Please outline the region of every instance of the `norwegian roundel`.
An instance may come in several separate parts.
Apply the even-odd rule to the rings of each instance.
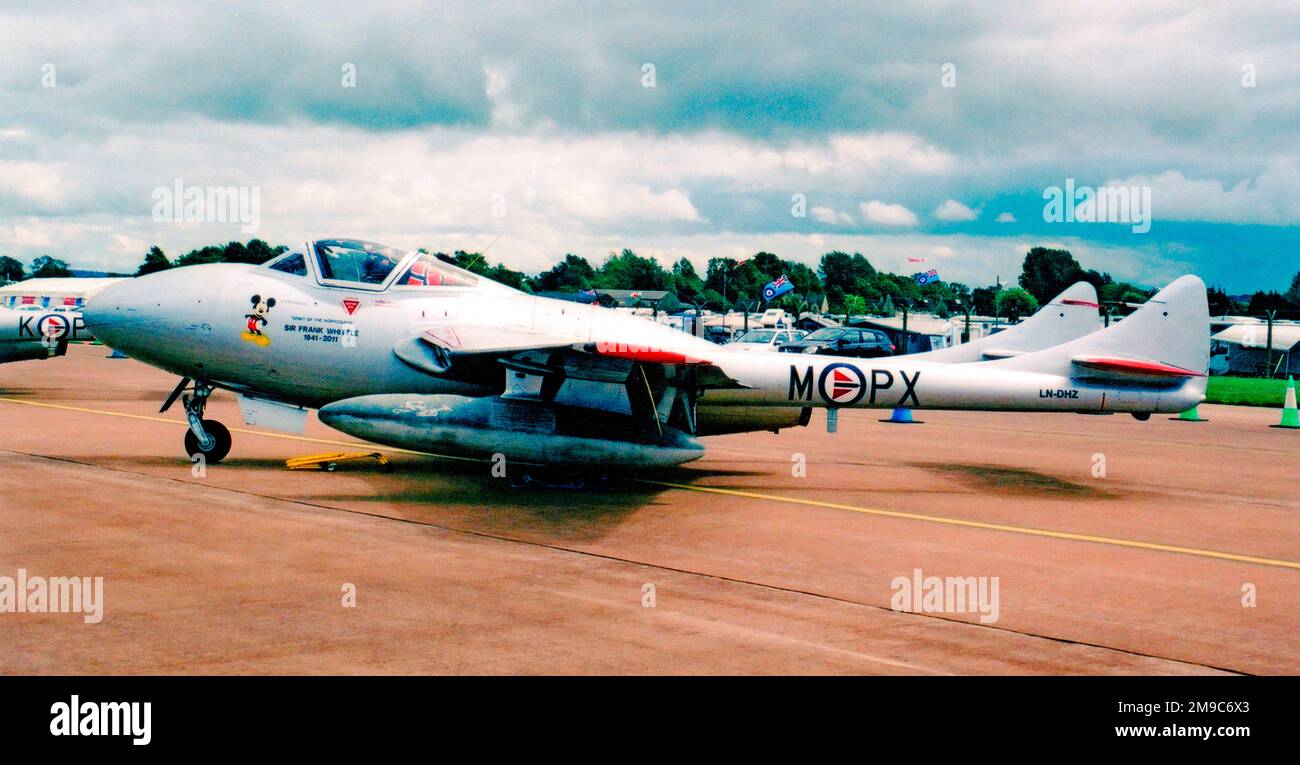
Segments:
[[[822,398],[829,403],[844,406],[852,405],[862,398],[866,388],[864,375],[858,368],[850,364],[841,362],[828,365],[822,372],[819,379],[819,387]]]

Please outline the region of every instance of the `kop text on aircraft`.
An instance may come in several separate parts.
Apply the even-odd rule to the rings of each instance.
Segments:
[[[116,283],[92,298],[84,311],[88,328],[104,343],[182,378],[162,409],[180,400],[189,421],[185,450],[216,463],[232,445],[228,428],[203,416],[208,398],[215,387],[235,391],[250,423],[300,430],[308,408],[318,408],[321,421],[346,433],[383,444],[434,453],[481,457],[499,454],[526,465],[629,467],[675,465],[700,457],[706,436],[807,425],[812,409],[856,407],[1100,413],[1127,412],[1142,420],[1157,412],[1181,412],[1203,401],[1209,350],[1206,287],[1195,275],[1176,279],[1124,321],[1098,331],[1092,288],[1074,286],[1023,325],[966,346],[913,356],[860,359],[816,355],[736,352],[645,319],[590,305],[529,295],[469,272],[422,251],[411,253],[360,240],[327,239],[309,242],[262,265],[216,264],[179,268]]]
[[[66,311],[32,310],[28,309],[18,310],[0,307],[0,363],[48,358],[65,354],[69,341],[91,340],[80,312]]]

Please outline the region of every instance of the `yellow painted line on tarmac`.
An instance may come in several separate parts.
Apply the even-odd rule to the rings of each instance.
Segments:
[[[1300,562],[1251,556],[1165,544],[1042,529],[897,511],[884,510],[818,500],[730,489],[648,480],[637,480],[642,483],[697,492],[717,494],[853,512],[860,514],[1019,534],[1024,535],[1190,555],[1208,558],[1258,564],[1300,570]]]
[[[1218,551],[1141,541],[946,517],[862,507],[819,500],[730,489],[633,478],[636,483],[684,490],[852,512],[867,515],[925,522],[976,529],[998,531],[1045,538],[1094,543],[1112,546],[1189,555],[1206,558],[1300,570],[1300,562],[1243,555]],[[1,397],[0,402],[149,421],[182,427],[187,424],[181,420]],[[311,443],[352,447],[366,442],[350,442],[314,438],[281,433],[232,428],[232,432]],[[384,451],[465,461],[482,462],[472,458],[435,454],[393,447],[381,447]]]

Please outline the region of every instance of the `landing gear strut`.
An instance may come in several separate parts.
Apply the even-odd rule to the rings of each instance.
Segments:
[[[216,464],[226,457],[232,445],[232,438],[228,429],[220,422],[203,418],[208,398],[213,391],[213,387],[195,379],[193,394],[180,395],[189,382],[190,378],[183,378],[160,411],[166,411],[179,395],[189,426],[184,441],[185,450],[193,462],[200,453],[207,464]]]

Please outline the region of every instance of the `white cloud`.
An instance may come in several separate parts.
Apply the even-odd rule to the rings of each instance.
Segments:
[[[916,226],[919,218],[910,210],[901,204],[890,204],[875,200],[861,204],[859,208],[864,220],[869,223],[887,226]]]
[[[1178,170],[1169,170],[1154,176],[1138,175],[1107,181],[1107,186],[1151,188],[1151,215],[1154,220],[1201,221],[1229,223],[1261,223],[1279,225],[1300,225],[1300,196],[1295,192],[1300,186],[1300,162],[1294,159],[1276,159],[1259,175],[1241,179],[1229,185],[1217,178],[1188,178]]]
[[[952,199],[948,199],[937,207],[932,215],[939,220],[950,222],[959,222],[972,221],[978,218],[978,213],[962,203]]]
[[[70,186],[65,180],[59,169],[52,163],[42,163],[27,161],[11,161],[0,159],[0,197],[9,196],[32,203],[44,208],[54,207],[66,201]]]
[[[1011,212],[1002,212],[996,217],[996,222],[1001,223],[1016,223],[1016,218]]]
[[[819,222],[831,225],[854,225],[855,221],[852,215],[848,213],[839,212],[831,208],[822,206],[814,206],[810,211],[813,218]]]

